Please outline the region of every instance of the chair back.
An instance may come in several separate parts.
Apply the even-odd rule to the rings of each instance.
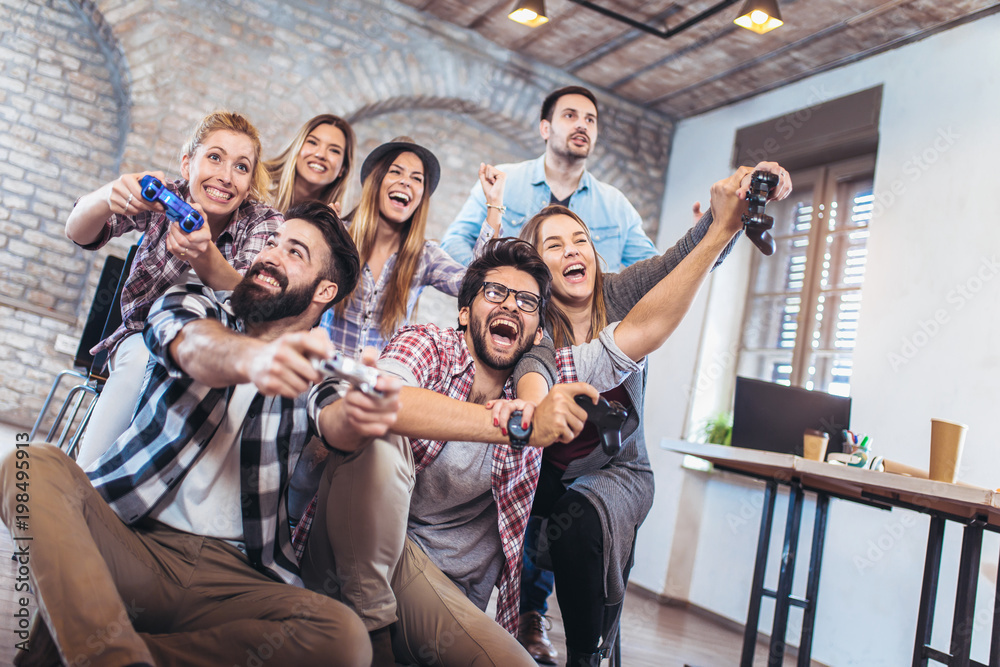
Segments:
[[[105,367],[107,360],[107,351],[99,352],[96,356],[90,354],[90,349],[115,331],[122,324],[121,301],[121,292],[129,274],[138,246],[133,244],[124,259],[109,255],[105,260],[95,293],[74,359],[74,367],[89,370],[92,375],[98,373]]]

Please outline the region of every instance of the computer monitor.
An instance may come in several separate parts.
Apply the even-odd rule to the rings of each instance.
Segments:
[[[815,429],[829,433],[830,438],[827,452],[841,452],[843,444],[843,430],[849,428],[851,399],[822,392],[741,377],[736,377],[732,440],[732,446],[799,455],[803,455],[803,432],[807,429]]]

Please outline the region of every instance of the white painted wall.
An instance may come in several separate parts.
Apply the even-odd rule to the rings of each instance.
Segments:
[[[1000,486],[1000,459],[996,456],[993,418],[1000,406],[1000,209],[1000,41],[1000,15],[994,15],[901,48],[680,123],[675,133],[658,246],[667,248],[691,224],[690,205],[697,198],[707,205],[707,186],[729,173],[736,129],[879,84],[884,85],[875,184],[878,206],[872,221],[868,263],[852,386],[852,427],[873,436],[877,454],[926,468],[931,416],[966,422],[970,426],[960,478],[989,488]],[[870,667],[909,664],[926,538],[927,518],[898,510],[885,512],[835,500],[830,519],[813,657],[829,665]],[[670,534],[684,505],[683,480],[679,455],[651,452],[657,475],[657,502],[640,535],[632,580],[659,593],[686,592],[690,602],[741,622],[745,619],[761,494],[760,488],[728,475],[712,475],[696,496],[702,516],[699,529]],[[646,401],[646,434],[652,450],[664,438],[677,438],[694,430],[686,421],[694,397],[701,416],[729,400],[732,356],[745,296],[751,244],[744,242],[700,296],[683,326],[651,360],[650,387]],[[972,658],[985,663],[999,539],[987,535]],[[947,650],[958,550],[957,530],[948,531],[935,637],[939,647]],[[667,585],[679,550],[697,549],[690,581]],[[766,605],[760,628],[770,629],[770,608]],[[732,520],[752,512],[745,525]],[[797,644],[798,631],[791,631],[789,641]],[[768,580],[777,574],[774,558]]]

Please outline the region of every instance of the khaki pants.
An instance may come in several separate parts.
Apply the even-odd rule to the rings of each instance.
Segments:
[[[394,652],[398,660],[425,665],[448,667],[537,667],[535,662],[515,638],[471,602],[461,590],[435,565],[413,541],[407,539],[402,558],[396,570],[392,585],[397,600],[399,621],[393,641]]]
[[[316,512],[301,565],[302,577],[307,588],[341,600],[360,616],[368,632],[385,627],[396,621],[396,601],[390,585],[405,540],[410,497],[414,484],[414,464],[408,439],[397,436],[374,440],[351,454],[332,452],[328,455],[319,488]]]
[[[253,568],[241,552],[222,541],[186,534],[152,522],[139,528],[124,525],[93,488],[81,469],[55,446],[35,445],[9,454],[0,465],[1,492],[0,517],[10,529],[16,545],[28,544],[30,576],[39,600],[39,610],[65,664],[117,667],[140,661],[157,665],[248,665],[370,665],[372,648],[363,626],[347,607],[329,598],[273,580]],[[28,501],[16,486],[18,470],[28,471]],[[27,451],[27,458],[17,458],[18,451]]]

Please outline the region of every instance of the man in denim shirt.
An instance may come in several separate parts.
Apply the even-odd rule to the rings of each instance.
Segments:
[[[645,234],[639,214],[618,189],[597,179],[586,170],[586,161],[596,143],[598,132],[598,114],[596,98],[587,88],[571,86],[550,93],[543,102],[539,130],[546,143],[545,154],[536,159],[516,164],[499,165],[498,169],[506,174],[505,201],[506,209],[502,213],[502,229],[505,236],[517,236],[523,224],[548,204],[565,204],[583,219],[590,229],[596,246],[605,263],[604,270],[615,272],[638,261],[658,254],[654,244]],[[472,258],[472,250],[487,213],[485,197],[478,182],[442,240],[441,246],[458,261],[468,265]]]

